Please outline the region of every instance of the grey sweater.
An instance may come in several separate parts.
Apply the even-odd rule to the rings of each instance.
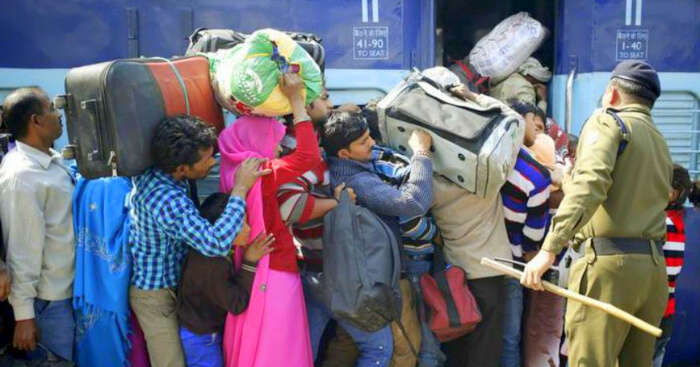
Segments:
[[[414,156],[411,162],[411,168],[409,179],[398,188],[384,182],[374,171],[371,163],[365,163],[352,160],[333,157],[328,157],[328,164],[331,177],[332,188],[344,183],[355,191],[358,204],[371,210],[378,215],[398,232],[398,216],[413,217],[425,215],[430,208],[433,199],[432,176],[432,159],[424,156]]]

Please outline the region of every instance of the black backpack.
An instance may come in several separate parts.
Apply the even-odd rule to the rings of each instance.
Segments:
[[[229,49],[243,42],[250,35],[230,29],[217,29],[197,28],[189,37],[189,44],[186,52],[186,56],[191,56],[200,53],[206,53],[215,52],[221,49]],[[288,35],[302,47],[306,50],[324,72],[325,66],[325,51],[321,43],[321,38],[316,35],[311,33],[291,32],[284,32]]]
[[[345,320],[364,331],[373,332],[382,328],[392,321],[400,321],[401,305],[401,297],[399,288],[400,268],[399,242],[391,228],[369,209],[358,206],[352,203],[347,193],[343,192],[338,206],[324,216],[323,251],[324,272],[322,278],[324,302],[335,318]]]

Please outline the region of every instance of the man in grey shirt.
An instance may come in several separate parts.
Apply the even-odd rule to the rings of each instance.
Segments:
[[[71,361],[74,332],[74,323],[71,302],[74,273],[74,237],[72,211],[73,180],[60,155],[51,148],[54,142],[62,133],[61,115],[54,108],[45,92],[37,88],[20,88],[7,95],[3,105],[3,120],[16,141],[16,147],[5,156],[0,167],[0,220],[3,226],[3,238],[7,248],[7,264],[12,279],[9,300],[14,312],[16,323],[13,344],[18,349],[27,351],[30,359],[51,359],[60,358]]]

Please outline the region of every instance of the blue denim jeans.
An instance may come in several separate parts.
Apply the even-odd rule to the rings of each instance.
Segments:
[[[370,333],[361,330],[344,321],[339,320],[338,325],[344,329],[353,339],[357,345],[360,355],[356,363],[356,367],[384,367],[389,365],[393,352],[393,339],[391,327],[388,325],[378,331]],[[327,325],[331,318],[331,313],[325,306],[318,303],[313,297],[308,294],[308,287],[305,285],[304,289],[309,325],[310,336],[314,359],[317,357],[320,340]]]
[[[187,367],[219,367],[223,366],[222,346],[222,333],[200,334],[194,333],[181,326],[179,331]]]
[[[513,278],[508,278],[504,280],[505,292],[504,315],[504,321],[503,342],[501,358],[501,367],[520,367],[521,363],[520,343],[521,339],[521,330],[523,310],[523,289],[518,280]]]
[[[35,320],[39,333],[39,339],[35,350],[27,354],[27,357],[32,360],[41,360],[56,361],[60,359],[72,361],[75,330],[75,324],[72,303],[72,299],[61,300],[57,301],[47,301],[36,298],[34,302]]]

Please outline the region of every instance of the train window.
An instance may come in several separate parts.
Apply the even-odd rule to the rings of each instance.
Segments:
[[[700,179],[700,101],[692,94],[688,92],[663,92],[655,104],[652,113],[655,122],[661,132],[666,138],[673,161],[687,168],[692,179]]]

